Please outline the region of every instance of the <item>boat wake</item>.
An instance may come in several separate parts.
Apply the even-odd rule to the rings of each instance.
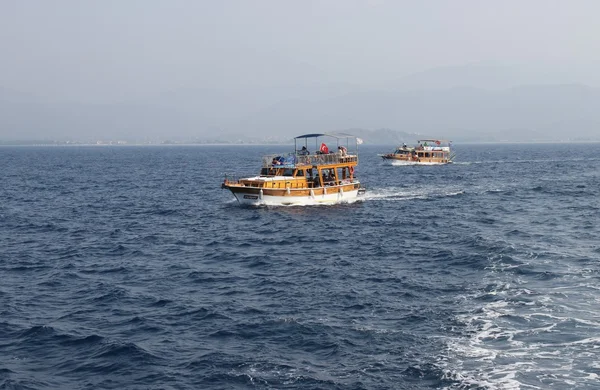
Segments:
[[[597,335],[600,328],[600,323],[593,313],[593,303],[597,296],[594,284],[584,270],[572,266],[552,274],[554,279],[579,280],[575,285],[548,287],[546,283],[532,283],[524,284],[510,275],[534,275],[541,279],[545,272],[535,271],[536,264],[518,262],[514,264],[492,264],[489,282],[481,289],[461,298],[473,304],[470,309],[457,315],[455,319],[462,329],[462,335],[446,339],[448,355],[443,357],[441,366],[445,379],[455,382],[446,389],[459,389],[482,388],[490,389],[595,388],[599,378],[598,371],[600,367],[595,359],[600,341]],[[573,305],[571,301],[591,303],[584,305]]]
[[[485,160],[467,161],[453,162],[453,164],[458,165],[491,164],[523,164],[540,163],[544,164],[560,162],[568,162],[572,163],[577,162],[583,162],[596,161],[600,160],[600,158],[591,157],[593,158],[561,158],[560,160],[552,159],[516,159],[512,160],[508,159],[504,160]]]
[[[458,189],[441,189],[437,188],[413,190],[404,188],[392,187],[391,188],[371,189],[365,193],[363,200],[368,201],[398,201],[420,199],[426,199],[446,197],[455,196],[464,194],[464,190]]]

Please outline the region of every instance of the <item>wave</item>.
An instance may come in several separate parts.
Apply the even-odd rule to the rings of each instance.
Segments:
[[[484,303],[479,308],[457,316],[457,321],[463,324],[463,335],[445,340],[449,354],[443,358],[444,362],[441,366],[446,370],[446,376],[457,382],[445,387],[449,389],[461,389],[476,386],[492,389],[521,388],[532,384],[529,378],[538,378],[539,388],[552,384],[559,387],[571,387],[574,382],[583,388],[593,386],[595,371],[591,366],[593,360],[590,354],[600,343],[599,337],[582,337],[585,333],[592,334],[600,331],[600,323],[593,319],[570,317],[576,315],[572,310],[570,316],[556,316],[553,312],[556,303],[548,301],[546,292],[528,289],[508,283],[490,283],[476,301]],[[559,300],[568,299],[557,293],[550,296]],[[575,370],[570,363],[575,359],[580,363]],[[590,329],[582,333],[582,326]]]
[[[363,202],[329,206],[240,208],[231,194],[220,189],[214,175],[226,165],[245,168],[266,146],[191,148],[108,148],[30,149],[8,153],[21,158],[4,162],[0,212],[0,322],[0,388],[302,388],[341,389],[436,388],[461,389],[598,388],[600,270],[598,259],[600,166],[594,149],[570,147],[578,152],[561,155],[593,157],[576,161],[545,161],[563,152],[564,146],[502,147],[474,146],[457,163],[438,168],[382,167],[377,156],[361,156],[361,180],[368,188]]]

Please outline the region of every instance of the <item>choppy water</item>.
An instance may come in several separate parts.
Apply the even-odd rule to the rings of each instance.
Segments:
[[[183,147],[2,147],[0,156],[0,388],[13,389],[306,389],[600,389],[600,155],[596,146],[574,145],[457,145],[456,165],[395,167],[382,164],[376,154],[388,152],[385,147],[363,146],[357,174],[369,190],[363,202],[347,205],[310,207],[239,208],[229,193],[219,188],[223,172],[255,174],[260,155],[287,149],[273,146]]]

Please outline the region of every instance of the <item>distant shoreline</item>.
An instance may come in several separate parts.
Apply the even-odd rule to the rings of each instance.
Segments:
[[[23,147],[177,147],[194,146],[192,147],[203,146],[277,146],[281,145],[288,146],[294,144],[275,144],[271,143],[267,144],[253,143],[252,144],[246,143],[242,143],[238,144],[234,143],[204,143],[192,144],[194,143],[186,144],[150,144],[136,143],[114,144],[75,143],[66,144],[46,143],[6,143],[0,142],[0,147],[14,146]]]
[[[200,143],[171,143],[159,144],[131,143],[98,144],[96,143],[49,143],[19,142],[0,142],[0,147],[194,147],[237,146],[258,146],[262,147],[269,146],[290,146],[294,143]],[[452,145],[499,145],[522,144],[577,144],[600,143],[600,139],[596,140],[572,140],[560,141],[552,140],[544,141],[540,140],[534,141],[453,141]],[[389,147],[391,143],[374,143],[372,144],[367,142],[364,146],[385,146]]]

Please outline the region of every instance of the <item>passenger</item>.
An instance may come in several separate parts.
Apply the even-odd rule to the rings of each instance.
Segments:
[[[343,157],[347,155],[347,149],[343,146],[338,146],[338,150],[341,156]]]
[[[331,170],[329,170],[326,177],[326,182],[330,182],[330,183],[335,181],[335,178]]]
[[[299,153],[301,155],[309,155],[310,153],[306,146],[303,146]]]

